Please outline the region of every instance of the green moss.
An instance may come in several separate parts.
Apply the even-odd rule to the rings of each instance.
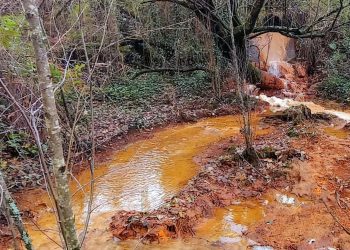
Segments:
[[[290,137],[299,137],[299,132],[296,128],[292,127],[288,129],[290,130],[287,131],[287,135]]]

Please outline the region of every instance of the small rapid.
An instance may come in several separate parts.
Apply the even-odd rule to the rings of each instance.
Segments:
[[[345,112],[331,109],[327,109],[320,105],[316,104],[312,102],[308,102],[296,101],[292,99],[287,98],[281,99],[283,98],[274,97],[276,96],[269,97],[263,94],[260,95],[256,97],[256,98],[269,103],[270,107],[270,110],[274,112],[286,110],[288,108],[293,106],[304,105],[311,109],[312,114],[313,113],[324,113],[328,114],[333,115],[347,122],[350,122],[350,113]]]

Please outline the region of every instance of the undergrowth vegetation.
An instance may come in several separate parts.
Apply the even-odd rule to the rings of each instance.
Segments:
[[[322,96],[326,98],[339,101],[339,102],[350,103],[350,78],[346,76],[338,74],[330,74],[332,75],[328,76],[326,80],[322,82],[318,89]]]
[[[174,101],[178,97],[204,96],[210,91],[210,80],[207,73],[199,72],[194,73],[185,75],[184,74],[166,75],[160,75],[155,73],[144,75],[135,79],[125,78],[121,78],[112,82],[112,83],[101,89],[102,93],[106,96],[106,99],[120,105],[136,105],[162,101]]]
[[[328,76],[319,86],[318,89],[321,95],[326,98],[346,103],[350,103],[350,75],[349,71],[350,53],[350,36],[344,31],[341,38],[334,42],[329,45],[331,52],[331,56],[326,65],[327,66]]]
[[[18,131],[14,130],[9,126],[3,123],[0,123],[0,129],[2,132],[0,135],[0,154],[6,152],[12,156],[19,157],[33,157],[37,155],[38,149],[36,145],[32,141],[30,136],[27,132],[23,131]]]

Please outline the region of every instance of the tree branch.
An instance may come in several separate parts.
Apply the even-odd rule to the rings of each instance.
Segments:
[[[143,70],[138,72],[131,78],[132,80],[135,79],[140,76],[144,74],[150,73],[154,73],[156,72],[158,73],[173,72],[177,73],[175,72],[183,73],[197,71],[203,71],[210,72],[210,70],[206,68],[202,67],[196,67],[192,68],[181,69],[171,68],[159,68]]]
[[[250,12],[249,18],[245,26],[245,31],[247,35],[251,33],[253,31],[260,13],[266,1],[267,0],[256,0],[253,7]]]
[[[350,3],[345,5],[344,6],[341,0],[341,6],[337,8],[322,16],[315,21],[308,27],[307,26],[306,32],[309,32],[313,27],[321,22],[328,17],[332,16],[334,14],[339,13],[339,15],[337,16],[339,16],[341,11],[342,11],[346,8],[350,6]]]

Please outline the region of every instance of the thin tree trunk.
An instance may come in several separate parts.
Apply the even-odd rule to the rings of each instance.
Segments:
[[[31,27],[31,34],[33,46],[35,51],[37,68],[39,81],[45,116],[45,122],[48,135],[48,140],[52,163],[54,181],[54,185],[57,195],[57,211],[59,218],[62,235],[67,249],[80,249],[74,222],[75,220],[74,215],[72,210],[71,199],[68,183],[67,170],[65,163],[61,138],[60,134],[61,130],[55,100],[53,85],[51,79],[48,59],[46,47],[46,39],[41,26],[41,21],[38,13],[38,9],[34,0],[23,0],[23,5],[26,13],[26,17]]]
[[[11,196],[10,192],[9,192],[1,171],[0,172],[0,189],[1,187],[0,193],[1,191],[0,197],[2,197],[2,201],[0,205],[1,210],[3,210],[8,220],[9,225],[11,228],[14,224],[15,225],[17,229],[26,248],[26,249],[31,250],[33,249],[32,243],[30,238],[23,224],[21,217],[20,212]],[[14,245],[16,249],[20,249],[19,248],[16,241],[16,232],[13,232],[14,241]]]
[[[234,26],[233,22],[234,18],[232,10],[233,8],[232,1],[228,1],[228,7],[231,23],[230,21],[231,35],[232,46],[231,57],[231,61],[233,69],[233,76],[237,85],[238,89],[238,93],[241,104],[241,108],[243,121],[243,133],[245,141],[245,149],[243,155],[247,161],[251,163],[256,168],[259,164],[259,159],[257,153],[254,148],[253,143],[253,137],[251,125],[251,117],[249,101],[249,96],[245,92],[246,88],[245,86],[247,78],[247,64],[246,43],[245,38],[241,36],[235,37],[233,32]]]

